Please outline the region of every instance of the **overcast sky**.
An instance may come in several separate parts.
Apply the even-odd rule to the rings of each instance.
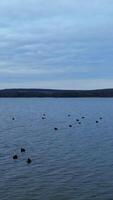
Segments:
[[[113,0],[96,0],[94,1],[88,0],[16,0],[1,0],[0,3],[0,88],[48,88],[71,89],[81,89],[104,88],[113,87]]]

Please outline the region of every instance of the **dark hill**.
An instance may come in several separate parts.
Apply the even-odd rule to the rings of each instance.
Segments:
[[[70,97],[113,97],[113,89],[106,89],[90,90],[62,90],[46,89],[3,89],[5,90],[0,90],[0,97],[28,97],[26,98],[31,97],[65,97],[63,98]]]

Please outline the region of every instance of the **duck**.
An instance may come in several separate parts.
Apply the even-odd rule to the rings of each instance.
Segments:
[[[26,150],[23,148],[21,148],[21,152],[25,152]]]
[[[27,160],[28,165],[29,164],[33,161],[29,158]]]
[[[70,127],[72,127],[71,123],[69,126]]]
[[[17,157],[16,153],[13,157],[13,159],[18,159],[18,155]]]

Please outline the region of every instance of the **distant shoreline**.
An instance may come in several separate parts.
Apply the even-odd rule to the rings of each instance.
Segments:
[[[19,88],[21,89],[4,89],[0,90],[0,98],[34,98],[38,97],[47,98],[51,97],[54,98],[80,98],[91,97],[101,97],[99,98],[105,97],[109,98],[113,97],[113,89],[104,89],[86,90],[66,90],[48,89],[23,89]]]

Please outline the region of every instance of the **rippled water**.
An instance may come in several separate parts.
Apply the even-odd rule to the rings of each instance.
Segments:
[[[34,99],[0,99],[0,200],[76,200],[113,200],[113,99],[42,99],[38,98]],[[27,164],[26,161],[29,156],[32,160],[32,164]],[[18,155],[17,161],[12,158],[14,154]],[[26,153],[21,153],[21,147],[26,149]],[[46,119],[41,119],[44,112],[46,115]],[[76,120],[77,118],[80,119],[81,125]],[[53,130],[55,126],[59,129],[57,131]],[[95,123],[97,119],[100,123]],[[85,115],[84,119],[80,118]],[[98,119],[103,116],[102,120]],[[15,120],[11,119],[15,116]],[[68,126],[72,124],[72,128]],[[72,115],[69,118],[68,114]]]

